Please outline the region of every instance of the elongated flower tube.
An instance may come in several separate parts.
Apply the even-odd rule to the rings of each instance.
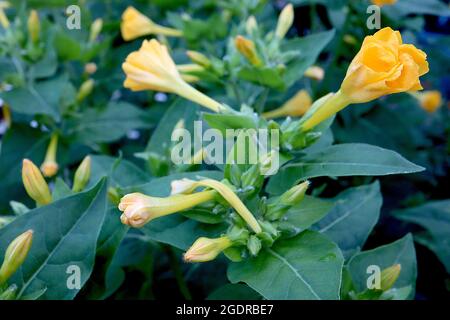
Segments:
[[[303,131],[307,131],[344,108],[350,104],[368,102],[384,95],[395,93],[421,90],[422,88],[419,77],[430,71],[426,59],[426,54],[411,44],[403,44],[400,33],[388,27],[377,32],[372,36],[366,37],[359,52],[354,58],[349,67],[345,78],[339,91],[332,95],[301,123]]]
[[[244,220],[250,227],[255,233],[260,233],[262,230],[258,222],[253,215],[242,202],[238,196],[225,184],[215,180],[208,179],[197,181],[186,179],[181,180],[176,180],[171,182],[172,190],[171,194],[184,193],[190,193],[194,191],[197,187],[205,187],[213,189],[219,193],[236,211]]]
[[[10,7],[10,4],[6,1],[0,1],[0,25],[5,29],[9,28],[10,24],[10,23],[8,19],[4,10]]]
[[[53,177],[58,171],[59,167],[57,162],[56,161],[56,156],[58,140],[58,136],[55,132],[51,137],[47,150],[46,155],[44,161],[41,165],[41,170],[45,177]]]
[[[181,76],[174,62],[170,56],[165,45],[161,45],[157,40],[153,39],[149,41],[144,40],[140,49],[129,54],[122,66],[123,69],[127,76],[123,86],[134,91],[150,90],[174,93],[216,112],[227,110],[225,106],[205,95],[184,81]]]
[[[290,99],[279,108],[263,113],[262,116],[266,119],[270,119],[289,116],[293,117],[297,117],[301,116],[306,113],[306,111],[310,108],[312,104],[312,100],[310,96],[306,90],[301,90],[296,93],[296,95]]]
[[[433,91],[426,91],[418,93],[416,92],[411,94],[419,101],[419,102],[422,109],[423,109],[429,113],[433,113],[441,107],[442,103],[442,96],[440,92],[436,90],[431,90]]]
[[[224,250],[232,246],[233,243],[228,237],[224,236],[219,238],[214,239],[203,237],[198,238],[188,250],[184,255],[184,260],[187,262],[205,262],[213,260]]]
[[[386,5],[391,5],[396,3],[398,1],[396,0],[371,0],[373,4],[380,6],[380,7]]]
[[[281,39],[284,38],[284,37],[292,25],[294,21],[294,12],[293,5],[289,4],[284,7],[279,16],[275,33],[276,36]]]
[[[188,209],[200,204],[214,199],[217,193],[213,190],[187,195],[176,195],[164,198],[148,196],[141,193],[133,193],[125,195],[120,201],[118,208],[123,212],[121,219],[122,223],[137,228],[142,227],[147,223],[156,218],[179,212],[183,210]]]
[[[75,192],[79,192],[83,190],[89,181],[91,173],[91,160],[90,156],[86,156],[82,161],[76,171],[74,176],[74,180],[73,184],[72,189]]]
[[[33,234],[33,230],[28,230],[20,235],[11,242],[7,248],[5,254],[4,260],[0,269],[0,287],[17,271],[17,269],[21,266],[25,260],[31,247],[32,243]]]
[[[174,37],[178,37],[182,36],[182,32],[179,30],[158,25],[133,7],[129,6],[122,14],[121,30],[122,38],[127,41],[133,40],[142,36],[151,34],[169,36]]]
[[[22,178],[23,184],[28,195],[39,205],[45,205],[51,203],[52,199],[49,188],[44,178],[39,170],[36,165],[28,159],[24,159],[22,169]]]

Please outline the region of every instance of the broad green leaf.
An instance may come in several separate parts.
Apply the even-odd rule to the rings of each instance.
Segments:
[[[410,14],[419,15],[425,15],[450,16],[450,10],[447,5],[443,2],[438,0],[429,0],[425,1],[421,0],[410,0],[406,1],[397,1],[394,5],[390,6],[386,6],[383,10],[390,18],[396,18],[405,16]]]
[[[53,201],[56,201],[60,199],[64,198],[73,194],[72,190],[70,188],[62,179],[58,177],[55,182],[55,183],[52,194]]]
[[[333,198],[334,206],[328,215],[314,225],[314,229],[326,235],[337,244],[342,251],[345,257],[349,257],[362,248],[370,233],[378,220],[382,203],[382,197],[380,191],[380,187],[378,181],[372,184],[348,189],[339,194],[334,200]]]
[[[25,296],[34,292],[47,288],[41,299],[60,299],[65,300],[74,298],[79,290],[67,287],[68,277],[74,272],[67,268],[74,266],[80,270],[80,283],[82,287],[90,276],[93,267],[98,236],[105,216],[106,196],[106,182],[104,178],[93,188],[88,191],[57,201],[49,205],[32,210],[21,216],[0,231],[0,257],[4,254],[6,247],[15,237],[29,229],[34,230],[32,247],[25,262],[8,282],[18,284],[19,290],[19,296]]]
[[[397,280],[394,285],[394,288],[400,288],[408,286],[414,288],[417,275],[416,257],[412,235],[408,234],[406,236],[390,244],[386,245],[370,250],[358,253],[351,258],[348,264],[348,268],[352,277],[355,288],[357,292],[361,292],[367,289],[367,281],[371,273],[368,273],[368,266],[378,266],[382,270],[396,264],[401,264],[401,272]],[[409,298],[412,298],[414,294],[414,290],[413,289]]]
[[[279,71],[274,68],[266,67],[261,67],[243,66],[238,72],[238,77],[246,81],[252,82],[262,86],[264,86],[278,90],[283,90],[286,86],[281,75]]]
[[[280,169],[279,173],[270,179],[267,191],[272,194],[277,194],[286,190],[300,180],[324,176],[332,177],[347,176],[372,176],[396,174],[403,174],[423,171],[424,168],[416,165],[405,159],[396,152],[367,144],[350,143],[348,144],[340,144],[331,146],[320,151],[307,154],[289,163]]]
[[[431,249],[445,266],[449,274],[450,272],[450,200],[441,200],[439,201],[430,201],[421,206],[395,211],[394,216],[399,219],[420,225],[421,226],[426,229],[426,234],[420,234],[415,235],[415,240]]]
[[[306,231],[295,237],[276,242],[272,248],[260,252],[258,256],[238,263],[232,263],[228,270],[228,277],[232,283],[244,282],[267,299],[304,299],[308,300],[339,299],[339,293],[342,269],[344,260],[338,247],[324,236],[316,232]]]

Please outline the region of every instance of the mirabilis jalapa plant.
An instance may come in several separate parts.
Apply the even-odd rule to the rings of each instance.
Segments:
[[[81,261],[82,271],[81,285],[88,286],[96,255],[109,258],[104,282],[111,281],[111,270],[120,265],[116,253],[125,233],[139,238],[143,234],[152,240],[184,250],[183,259],[187,262],[228,263],[227,277],[233,284],[243,282],[265,299],[404,299],[413,297],[415,273],[414,251],[409,235],[392,244],[367,251],[360,251],[378,217],[381,200],[378,183],[349,189],[332,200],[319,198],[321,187],[315,185],[315,177],[375,176],[416,172],[422,169],[389,150],[363,144],[332,145],[330,125],[335,114],[350,105],[370,101],[392,93],[413,92],[421,89],[419,78],[429,70],[425,53],[410,44],[403,44],[400,32],[385,28],[366,38],[350,65],[339,90],[314,101],[306,89],[296,90],[279,108],[271,109],[266,97],[292,87],[303,76],[319,81],[325,77],[324,70],[310,62],[303,66],[302,38],[287,37],[294,18],[293,5],[286,5],[272,30],[266,31],[251,14],[223,39],[226,44],[222,56],[204,52],[202,44],[184,52],[191,63],[178,63],[170,43],[188,38],[190,17],[174,18],[173,28],[154,22],[132,7],[123,12],[120,30],[123,40],[131,41],[144,36],[155,36],[159,39],[144,39],[139,49],[129,53],[122,66],[126,77],[124,87],[133,91],[163,92],[180,96],[180,105],[188,100],[202,107],[201,119],[214,129],[270,129],[279,131],[280,145],[259,157],[257,164],[226,164],[218,170],[197,171],[199,162],[209,156],[204,149],[193,155],[191,165],[175,166],[156,152],[140,154],[150,165],[153,176],[118,183],[114,170],[120,166],[121,158],[114,162],[110,173],[102,171],[108,161],[100,156],[82,156],[74,174],[67,176],[68,165],[60,155],[71,135],[70,126],[73,115],[88,106],[98,83],[92,79],[98,71],[89,54],[101,40],[102,21],[97,19],[87,36],[89,44],[81,47],[83,74],[70,102],[63,107],[62,124],[45,118],[42,122],[50,129],[39,164],[35,158],[22,160],[22,182],[26,193],[35,203],[36,209],[14,203],[16,215],[0,221],[0,247],[5,258],[0,273],[0,299],[43,298],[72,299],[79,291],[65,287],[66,271],[60,276],[44,264],[36,265],[48,259],[51,266],[64,262]],[[30,54],[25,49],[27,63],[31,65],[45,56],[44,43],[50,23],[40,25],[38,12],[30,14],[28,26]],[[281,165],[278,173],[269,177],[263,175],[276,153],[280,153]],[[367,288],[367,268],[370,264],[380,267],[380,278]],[[7,26],[8,52],[14,52],[13,28],[2,15],[2,24]],[[348,214],[355,219],[338,237],[339,225]],[[190,125],[181,115],[173,129]],[[240,85],[251,97],[243,97],[238,89]],[[24,79],[15,79],[14,86],[20,87]],[[331,31],[320,35],[327,39],[331,39]],[[79,234],[83,234],[83,247],[79,246]],[[108,175],[107,182],[98,175]],[[78,250],[63,246],[69,243]],[[93,149],[101,152],[104,145]],[[3,106],[5,116],[10,109]],[[113,291],[99,296],[108,297]],[[71,187],[67,181],[73,176]]]
[[[238,112],[231,107],[216,101],[195,89],[183,79],[167,48],[156,40],[144,41],[140,49],[130,54],[122,66],[126,76],[124,86],[134,91],[153,90],[173,93],[197,103],[218,114],[216,120],[220,121],[220,115],[234,115],[237,121],[231,125],[239,127],[239,118],[252,117],[254,126],[258,128],[275,128],[280,131],[281,143],[280,152],[290,159],[315,143],[322,136],[324,129],[319,127],[339,111],[352,104],[367,102],[392,93],[411,92],[422,89],[419,78],[429,71],[425,53],[412,45],[403,43],[400,33],[387,27],[365,38],[360,50],[351,63],[339,90],[335,93],[330,93],[314,102],[307,112],[298,112],[292,107],[281,107],[281,115],[297,115],[305,113],[300,119],[287,118],[280,123],[265,120],[269,116],[254,114],[252,108],[244,107]],[[231,278],[244,281],[263,295],[268,288],[261,288],[265,271],[260,271],[267,259],[279,259],[292,267],[290,263],[270,248],[283,246],[283,241],[291,241],[303,230],[286,227],[286,216],[290,209],[301,206],[310,183],[306,180],[297,184],[278,196],[260,197],[264,183],[261,171],[264,161],[260,160],[260,164],[226,171],[224,180],[201,179],[195,180],[185,179],[171,181],[171,195],[163,199],[137,193],[126,194],[120,201],[119,208],[122,212],[121,223],[140,228],[156,219],[211,202],[230,209],[219,211],[229,227],[217,238],[199,237],[185,253],[184,258],[186,262],[204,262],[214,260],[222,251],[232,262],[240,262],[247,259],[261,263],[254,271],[254,275],[244,280],[239,273],[251,272],[245,268],[231,273]],[[382,287],[356,293],[352,285],[343,288],[342,296],[352,299],[391,298],[405,296],[405,290],[400,294],[388,291],[399,277],[401,266],[396,264],[382,272]],[[254,69],[265,67],[260,52],[265,45],[261,43],[258,51],[252,40],[239,36],[234,39],[236,48]],[[292,23],[292,6],[288,5],[281,13],[276,32],[265,39],[268,43],[281,41]],[[209,67],[208,59],[200,53],[189,53],[191,59],[199,63],[199,71]],[[343,264],[342,254],[331,249],[330,258],[338,264]],[[320,239],[311,239],[312,250],[322,251]],[[256,197],[260,203],[250,211],[245,203]],[[316,292],[310,287],[312,298],[327,298],[326,294]],[[272,253],[272,257],[258,257],[263,250]],[[252,32],[256,21],[250,20],[247,29]],[[297,109],[305,109],[304,103],[297,103]],[[278,293],[268,293],[267,297],[279,297]],[[304,237],[313,236],[308,231],[304,231]],[[299,247],[299,260],[303,249]],[[338,273],[342,266],[335,266]],[[322,268],[319,262],[315,267]],[[251,192],[245,192],[250,186]]]

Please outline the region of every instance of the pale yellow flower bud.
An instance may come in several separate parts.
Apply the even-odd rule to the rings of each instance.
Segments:
[[[89,42],[91,42],[91,43],[95,41],[101,32],[101,31],[103,27],[103,20],[100,18],[98,18],[94,20],[91,26],[90,31]]]
[[[275,34],[278,38],[283,39],[286,34],[292,25],[294,21],[294,9],[292,4],[289,4],[284,7],[279,16]]]
[[[192,180],[185,178],[184,178],[180,180],[173,180],[171,183],[171,195],[182,194],[191,194],[198,186],[197,181]]]
[[[4,9],[6,9],[10,7],[10,4],[6,1],[0,1],[0,25],[5,29],[9,28],[10,24],[10,23],[5,13]]]
[[[25,260],[27,256],[32,244],[33,232],[32,230],[28,230],[13,240],[9,245],[6,250],[4,260],[2,265],[0,269],[0,286],[4,284],[17,270],[21,266]]]
[[[83,101],[85,98],[91,94],[94,88],[95,83],[93,79],[88,79],[82,83],[78,91],[76,99],[79,102]]]
[[[35,10],[31,10],[30,14],[28,18],[28,31],[31,39],[33,43],[37,43],[39,41],[40,27],[40,22],[38,12]]]
[[[28,195],[39,205],[45,205],[51,203],[52,199],[49,188],[44,178],[38,168],[28,159],[23,160],[22,174],[22,178],[23,184]]]
[[[294,205],[302,201],[308,188],[310,184],[309,180],[304,182],[299,184],[293,187],[281,195],[280,200],[281,203],[285,205]]]
[[[230,247],[234,243],[226,236],[214,239],[203,237],[198,238],[194,243],[188,250],[184,255],[184,260],[187,262],[205,262],[213,260],[224,250]]]
[[[56,156],[58,140],[58,136],[55,132],[55,134],[52,134],[47,150],[45,158],[43,163],[42,163],[40,168],[45,177],[53,177],[58,171],[59,167],[57,162],[56,161]]]
[[[210,67],[211,66],[211,62],[205,55],[201,53],[196,51],[189,50],[187,51],[186,52],[187,56],[195,63],[206,68]]]
[[[283,104],[280,108],[263,113],[262,116],[267,119],[282,117],[288,117],[286,116],[297,117],[301,116],[308,111],[312,104],[312,100],[310,96],[306,90],[301,90],[296,93],[296,95]]]
[[[121,222],[132,227],[138,228],[143,226],[147,223],[156,218],[182,211],[211,200],[215,198],[216,192],[214,191],[205,191],[187,195],[174,195],[169,197],[163,198],[147,196],[140,193],[133,193],[125,195],[120,201],[118,208],[124,213],[121,216]]]
[[[74,176],[74,180],[72,190],[75,192],[79,192],[83,190],[89,181],[91,173],[91,160],[90,156],[86,156],[80,164],[76,171]]]
[[[319,81],[323,80],[325,73],[323,69],[321,67],[317,66],[311,66],[305,71],[304,76]]]
[[[153,34],[160,35],[176,37],[182,36],[182,32],[176,29],[160,26],[141,13],[133,7],[128,7],[124,12],[122,16],[121,28],[121,32],[123,39],[127,41],[135,39],[145,35]]]
[[[237,49],[252,65],[257,66],[262,66],[263,63],[258,54],[256,50],[256,48],[254,42],[242,36],[238,35],[235,39],[235,45]]]
[[[401,270],[401,264],[397,264],[382,270],[381,275],[381,281],[380,286],[381,290],[385,291],[388,290],[394,285],[398,278],[400,274]]]
[[[185,98],[201,105],[213,111],[217,112],[226,110],[226,107],[202,93],[184,81],[181,76],[174,62],[169,54],[166,46],[161,45],[157,40],[153,39],[149,41],[144,40],[140,49],[129,54],[122,67],[127,76],[123,86],[134,91],[150,90],[174,93]]]
[[[84,69],[85,73],[90,75],[94,74],[97,70],[97,65],[95,63],[91,62],[86,64]]]
[[[436,111],[441,107],[442,103],[442,96],[440,92],[436,90],[432,90],[434,91],[427,91],[415,93],[413,93],[413,96],[417,98],[419,102],[421,107],[426,111],[430,113],[434,113]]]
[[[205,70],[203,67],[197,64],[183,64],[179,65],[176,65],[178,71],[181,72],[187,73],[194,72],[201,72]]]
[[[247,34],[251,35],[256,29],[257,31],[258,26],[256,18],[252,15],[247,19],[246,24],[246,26],[245,24]]]
[[[10,109],[8,105],[4,104],[2,107],[3,119],[5,123],[7,128],[9,128],[11,126],[12,120],[11,113]]]

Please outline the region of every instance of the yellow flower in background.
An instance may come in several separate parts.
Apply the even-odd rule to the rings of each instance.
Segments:
[[[380,7],[384,5],[391,5],[396,3],[398,1],[396,0],[371,0],[373,4],[380,6]]]
[[[4,10],[10,7],[10,6],[9,2],[5,1],[0,1],[0,25],[5,29],[9,28],[10,24],[9,20],[8,19]]]
[[[240,35],[238,35],[235,39],[235,44],[236,48],[252,65],[257,66],[257,67],[262,65],[263,63],[258,54],[254,42]]]
[[[224,250],[228,248],[233,244],[231,240],[228,237],[224,236],[219,238],[213,239],[202,237],[198,238],[188,250],[184,255],[184,260],[187,262],[205,262],[213,260]]]
[[[0,271],[0,287],[12,276],[23,263],[27,256],[32,244],[33,230],[28,230],[17,237],[10,243],[5,252],[4,260],[1,266]]]
[[[420,103],[420,106],[426,111],[430,113],[433,113],[440,108],[443,102],[442,100],[442,96],[440,92],[436,90],[432,90],[434,91],[426,91],[418,93],[414,93],[414,97],[416,97]]]
[[[101,31],[103,27],[103,20],[100,18],[96,18],[91,25],[89,38],[89,42],[91,42],[91,43],[95,41],[101,32]]]
[[[35,10],[31,10],[27,23],[28,27],[28,31],[31,39],[34,44],[35,44],[39,41],[40,27],[40,22],[38,12]]]
[[[123,39],[127,41],[135,39],[145,35],[155,34],[176,37],[182,36],[182,32],[179,30],[171,28],[161,26],[155,23],[147,17],[131,6],[126,9],[122,15],[121,32]]]
[[[289,116],[293,117],[297,117],[301,116],[306,113],[312,104],[312,100],[310,96],[306,90],[301,90],[296,93],[296,95],[283,104],[280,108],[263,113],[262,115],[265,119],[269,119]]]
[[[155,218],[161,217],[188,209],[200,204],[214,199],[216,195],[215,191],[210,190],[188,195],[176,195],[164,198],[147,196],[141,193],[133,193],[125,195],[120,201],[118,208],[122,211],[121,220],[122,223],[137,228],[141,227]]]
[[[258,222],[253,215],[244,204],[236,194],[225,184],[221,182],[211,179],[207,179],[196,181],[192,180],[186,179],[172,181],[171,186],[172,188],[171,195],[191,193],[198,187],[205,187],[210,188],[218,192],[236,211],[255,233],[259,233],[262,231],[261,227]]]
[[[55,134],[52,134],[47,150],[46,155],[44,161],[41,165],[41,170],[45,177],[53,177],[58,171],[59,167],[56,161],[56,156],[58,140],[58,136],[55,132]]]
[[[287,32],[288,32],[294,21],[294,9],[292,4],[287,4],[280,13],[277,24],[275,34],[278,38],[283,39]]]
[[[36,165],[28,159],[24,159],[22,169],[22,178],[23,184],[28,195],[39,205],[45,205],[51,203],[52,199],[49,188],[44,178],[39,170]]]
[[[429,70],[426,54],[411,44],[403,44],[401,34],[388,27],[380,30],[373,35],[365,38],[360,50],[351,63],[344,79],[338,92],[329,96],[318,108],[312,108],[313,113],[307,114],[302,125],[302,130],[308,130],[330,117],[350,104],[368,102],[388,94],[421,90],[420,76],[426,74]]]
[[[304,76],[315,80],[319,81],[323,80],[325,73],[325,72],[322,67],[316,66],[311,66],[305,71]]]
[[[123,64],[122,67],[126,75],[124,86],[134,91],[150,90],[174,93],[199,104],[213,111],[217,112],[225,110],[225,106],[207,96],[191,86],[184,80],[177,69],[177,67],[169,54],[166,46],[161,45],[157,40],[153,39],[149,41],[144,40],[141,48],[137,51],[130,53]]]

